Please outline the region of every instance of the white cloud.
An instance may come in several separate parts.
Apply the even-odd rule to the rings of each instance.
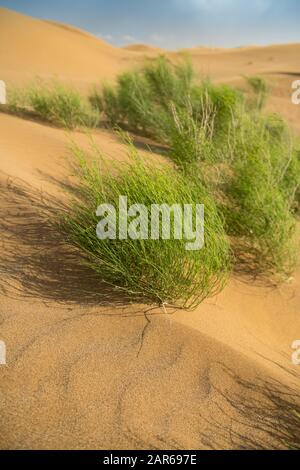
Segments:
[[[136,38],[134,36],[130,35],[124,35],[121,37],[122,41],[123,41],[127,43],[131,43],[136,42]]]
[[[95,33],[95,36],[99,38],[99,39],[103,39],[107,41],[113,41],[114,37],[112,35],[108,34],[102,34],[100,31],[99,33]]]

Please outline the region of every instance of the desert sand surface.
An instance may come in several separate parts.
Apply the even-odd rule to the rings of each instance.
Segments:
[[[299,388],[299,368],[291,364],[292,342],[300,337],[300,270],[278,288],[234,276],[221,294],[206,301],[194,311],[164,311],[141,305],[121,305],[121,301],[102,291],[93,273],[77,264],[50,223],[50,215],[64,198],[63,188],[70,180],[70,140],[89,146],[89,137],[81,132],[67,132],[38,122],[0,113],[1,252],[0,337],[7,344],[7,366],[0,366],[0,449],[194,449],[251,447],[251,436],[260,434],[255,422],[246,420],[234,403],[251,402],[258,392],[247,385],[262,380]],[[0,8],[0,51],[1,77],[9,84],[22,83],[37,75],[70,81],[85,89],[102,80],[113,79],[120,71],[136,65],[147,56],[148,47],[116,48],[76,28],[31,18]],[[269,108],[284,113],[296,130],[300,130],[300,108],[290,103],[291,82],[300,70],[299,58],[300,44],[212,51],[193,48],[190,52],[196,70],[219,81],[239,83],[243,74],[266,74],[273,84]],[[125,150],[118,136],[106,130],[95,130],[92,137],[104,152],[118,159],[124,158]],[[182,52],[166,52],[174,59]],[[154,49],[149,47],[151,57]]]

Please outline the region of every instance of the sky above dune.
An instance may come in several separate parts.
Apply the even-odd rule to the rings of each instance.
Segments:
[[[172,49],[181,47],[204,46],[223,46],[227,47],[251,44],[262,44],[300,42],[300,0],[84,0],[51,0],[51,2],[42,2],[38,0],[0,0],[0,6],[9,8],[36,17],[54,20],[74,25],[88,31],[110,43],[118,46],[134,43],[145,43]]]

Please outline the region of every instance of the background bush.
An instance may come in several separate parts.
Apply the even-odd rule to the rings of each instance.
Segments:
[[[299,183],[299,154],[294,150],[290,135],[285,134],[285,129],[281,122],[276,117],[264,118],[246,115],[242,119],[239,130],[236,132],[233,144],[233,158],[231,164],[231,177],[227,178],[224,186],[225,196],[225,202],[222,208],[225,216],[227,233],[237,238],[233,243],[238,247],[237,256],[241,257],[250,267],[252,262],[257,271],[289,274],[294,269],[297,259],[297,247],[296,226],[293,210],[295,196]]]
[[[234,115],[242,102],[242,94],[236,90],[224,85],[220,86],[214,85],[207,80],[199,84],[195,84],[194,73],[190,61],[186,60],[174,65],[163,56],[145,65],[138,70],[121,74],[117,79],[116,87],[106,85],[100,90],[94,90],[89,98],[99,110],[103,111],[105,117],[110,125],[124,127],[130,131],[153,137],[161,142],[170,143],[170,119],[172,119],[172,106],[179,112],[190,111],[194,120],[200,122],[214,118],[214,134],[220,136],[226,133]]]
[[[91,108],[88,102],[82,97],[78,91],[57,81],[46,82],[41,80],[37,80],[28,87],[23,89],[16,89],[11,92],[9,96],[9,105],[14,112],[18,111],[23,112],[32,112],[39,117],[56,125],[63,126],[72,129],[79,126],[95,127],[99,120],[99,113]]]
[[[251,76],[245,78],[252,92],[252,96],[249,97],[248,102],[249,107],[261,111],[265,105],[269,94],[270,88],[267,82],[264,77],[258,76]]]

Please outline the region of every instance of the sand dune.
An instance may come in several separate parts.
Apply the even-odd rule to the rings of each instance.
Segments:
[[[2,431],[0,440],[2,448],[75,448],[168,449],[225,447],[229,448],[234,445],[231,440],[234,433],[246,431],[248,437],[255,435],[255,430],[241,426],[238,421],[238,414],[226,401],[221,392],[225,392],[229,398],[236,395],[241,398],[240,386],[229,371],[252,382],[259,375],[266,379],[266,371],[225,345],[212,338],[180,325],[174,321],[156,317],[148,324],[142,315],[134,317],[118,316],[116,311],[87,307],[66,307],[34,301],[22,302],[22,310],[18,301],[4,302],[5,314],[3,330],[9,346],[10,366],[2,375],[1,386],[2,391],[1,410]],[[242,399],[250,399],[251,393],[243,390]]]
[[[172,52],[148,45],[141,44],[131,45],[121,48],[114,47],[84,31],[70,26],[50,21],[35,19],[0,7],[0,45],[1,73],[3,78],[17,80],[36,75],[49,76],[57,74],[62,78],[84,83],[96,81],[107,78],[113,78],[119,71],[132,66],[142,60],[144,56],[164,53],[172,58],[180,57],[183,52],[190,55],[197,69],[217,79],[226,79],[248,73],[264,72],[277,74],[284,73],[299,73],[299,62],[300,44],[275,45],[262,47],[252,46],[231,49],[220,48],[198,47]]]
[[[0,7],[0,48],[1,74],[3,79],[20,82],[38,75],[45,77],[59,75],[60,79],[71,80],[77,83],[93,82],[108,78],[123,69],[129,53],[120,50],[91,35],[80,30],[56,23],[35,19]]]
[[[154,56],[167,54],[166,50],[161,48],[148,45],[144,44],[132,44],[123,47],[123,50],[131,51],[139,53],[143,53],[147,56],[155,55]]]
[[[85,147],[89,139],[81,132],[69,133],[43,124],[0,113],[1,252],[1,283],[0,336],[7,344],[7,367],[0,366],[0,448],[71,448],[154,449],[231,448],[249,444],[251,436],[258,433],[254,422],[245,422],[228,398],[246,403],[257,397],[255,392],[240,382],[252,383],[257,379],[279,381],[286,386],[292,385],[299,368],[291,364],[291,344],[300,334],[300,272],[279,288],[263,287],[254,282],[248,284],[239,278],[232,278],[224,291],[216,297],[205,301],[196,311],[167,314],[159,310],[148,312],[149,307],[138,305],[121,308],[112,297],[110,307],[94,275],[76,263],[49,222],[49,214],[63,198],[63,186],[69,182],[68,147],[71,138]],[[20,83],[37,74],[47,77],[57,75],[62,79],[72,81],[84,88],[101,79],[114,77],[120,71],[139,63],[146,54],[153,55],[155,49],[140,45],[119,49],[75,28],[47,21],[37,20],[0,8],[0,48],[1,78],[11,83]],[[280,46],[257,47],[211,52],[197,48],[189,51],[196,69],[203,74],[210,73],[214,79],[239,83],[240,75],[264,72],[274,81],[269,110],[282,110],[297,128],[299,109],[290,103],[289,86],[291,78],[298,70],[300,44]],[[98,130],[92,136],[105,152],[120,160],[124,157],[124,147],[117,137],[108,131]],[[239,432],[249,439],[242,443]],[[169,53],[173,59],[181,53]]]
[[[213,79],[226,81],[236,77],[241,77],[244,75],[266,74],[276,76],[283,74],[289,75],[299,74],[299,62],[300,44],[289,44],[287,45],[280,45],[261,47],[238,48],[215,51],[215,53],[207,52],[202,52],[201,48],[197,48],[189,50],[190,55],[197,70],[203,74],[208,75]]]

